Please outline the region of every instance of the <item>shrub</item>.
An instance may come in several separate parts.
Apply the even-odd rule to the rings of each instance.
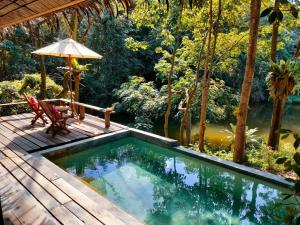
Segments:
[[[0,82],[0,104],[7,103],[18,102],[25,101],[21,93],[25,92],[29,95],[38,97],[40,89],[40,74],[27,74],[20,80],[8,81]],[[46,98],[54,98],[61,92],[62,88],[61,86],[56,84],[51,78],[47,77],[46,82]],[[6,115],[10,115],[29,111],[29,107],[26,105],[17,105],[15,106],[8,106],[0,107],[0,116]]]

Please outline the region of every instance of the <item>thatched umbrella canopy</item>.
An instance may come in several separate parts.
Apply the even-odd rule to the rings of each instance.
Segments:
[[[32,54],[41,55],[53,56],[60,57],[64,57],[68,59],[68,68],[71,75],[72,69],[71,59],[74,58],[96,59],[100,59],[103,57],[102,56],[70,38],[69,38],[62,40],[32,52]],[[72,82],[70,78],[70,92],[71,106],[72,104]],[[74,111],[74,109],[72,105],[72,114]]]
[[[50,45],[37,50],[32,52],[33,54],[42,55],[54,56],[58,57],[75,58],[81,58],[96,59],[100,59],[103,57],[102,56],[70,38],[68,38],[54,43]]]

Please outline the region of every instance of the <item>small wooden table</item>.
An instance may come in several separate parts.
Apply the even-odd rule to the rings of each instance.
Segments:
[[[69,109],[69,107],[67,106],[56,106],[56,110],[61,113],[61,116],[63,116],[63,114],[67,114]]]

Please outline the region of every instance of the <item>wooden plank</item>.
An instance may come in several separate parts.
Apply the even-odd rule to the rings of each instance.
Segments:
[[[40,132],[24,121],[19,119],[18,124],[19,129],[24,130],[22,131],[29,135],[30,135],[39,140],[47,144],[48,145],[55,145],[58,143],[53,140],[50,140],[49,138],[42,135],[43,132]],[[20,115],[14,115],[18,118],[22,118],[18,116]],[[13,123],[12,123],[13,125],[17,125]],[[10,123],[12,122],[8,122]]]
[[[17,180],[0,165],[0,192],[1,204],[3,212],[4,224],[17,224],[30,225],[45,224],[54,225],[59,224],[49,213],[21,184],[17,182]]]
[[[10,171],[15,178],[42,204],[53,216],[63,224],[74,224],[83,225],[83,224],[79,219],[63,206],[58,203],[54,198],[32,179],[22,170],[15,164],[10,160],[12,159],[2,159],[1,161],[0,159],[1,164],[9,171]]]
[[[4,136],[1,133],[0,135],[0,141],[2,144],[3,145],[8,148],[12,150],[16,151],[22,154],[26,154],[26,151],[18,145],[12,142]]]
[[[66,135],[58,134],[53,137],[51,133],[47,134],[46,131],[47,127],[42,127],[34,126],[34,129],[40,132],[40,134],[47,138],[48,138],[52,141],[56,142],[57,143],[64,143],[72,141],[75,138],[71,138],[71,139]],[[27,118],[27,115],[23,121],[24,122],[28,124],[30,124],[31,119],[32,117]],[[24,114],[20,114],[19,116],[24,116]]]
[[[82,207],[103,223],[105,224],[124,225],[126,224],[122,222],[122,221],[115,217],[105,209],[99,209],[96,203],[94,202],[85,195],[79,191],[78,191],[72,186],[62,179],[58,179],[52,182],[62,190],[71,198]]]
[[[13,125],[13,123],[3,122],[2,121],[2,125],[9,129],[13,132],[19,135],[20,136],[21,136],[31,142],[40,147],[44,147],[48,146],[48,144],[43,142],[38,139],[34,137],[29,134],[26,133],[17,127],[17,124]]]
[[[23,148],[23,149],[29,151],[27,150],[37,149],[40,147],[36,145],[23,137],[18,135],[18,134],[12,132],[10,133],[4,131],[6,130],[2,130],[0,126],[0,134],[1,134],[11,141]]]
[[[30,123],[31,119],[24,116],[24,114],[20,114],[18,115],[14,115],[18,118],[22,120],[17,121],[22,125],[20,128],[32,135],[35,135],[45,142],[47,139],[49,145],[55,145],[60,144],[65,142],[61,140],[54,137],[51,137],[53,136],[46,133],[46,128],[44,127],[31,126]]]
[[[15,164],[10,159],[6,158],[8,159],[4,159],[0,160],[1,164],[25,187],[43,206],[49,210],[53,209],[60,206],[60,204],[43,189],[32,179],[22,170]]]
[[[142,223],[132,216],[126,213],[117,207],[108,200],[103,197],[89,188],[87,188],[86,184],[83,183],[71,175],[62,170],[54,164],[45,158],[44,157],[40,157],[36,158],[35,156],[35,160],[39,163],[49,168],[47,169],[58,174],[70,187],[74,189],[77,189],[72,191],[76,196],[77,191],[87,197],[89,201],[92,200],[92,202],[96,202],[96,206],[95,207],[98,213],[99,212],[108,211],[112,214],[114,218],[118,218],[119,219],[126,224],[135,225],[141,225]],[[60,189],[63,191],[68,195],[71,191],[71,189],[65,188],[67,189]],[[42,174],[48,171],[44,170],[39,172]],[[85,209],[89,212],[90,210]],[[107,223],[110,224],[115,224],[113,223]]]
[[[71,130],[72,134],[70,135],[76,138],[85,138],[89,136],[85,134],[79,130],[75,128],[75,129],[72,127],[67,127]],[[24,116],[24,114],[20,115],[20,114],[16,116],[22,117],[27,119],[23,119],[23,122],[26,122],[26,124],[30,124],[31,118],[31,114],[28,114]],[[51,135],[50,135],[46,134],[51,137],[53,136]],[[39,128],[42,129],[46,129],[44,128]],[[64,136],[66,136],[65,134]]]
[[[91,225],[103,225],[103,223],[102,223],[85,210],[76,203],[72,201],[65,204],[64,205],[64,206],[81,220],[84,224]]]
[[[80,220],[73,214],[64,206],[59,206],[59,207],[52,209],[51,212],[57,220],[59,220],[62,224],[69,225],[84,225],[84,223]]]
[[[72,200],[54,185],[37,171],[28,164],[14,153],[10,150],[8,150],[3,153],[6,155],[8,154],[8,157],[17,165],[28,175],[36,182],[42,187],[54,198],[61,204],[64,204]]]
[[[42,164],[44,163],[42,162],[35,157],[31,155],[26,155],[28,156],[22,155],[20,155],[20,157],[36,170],[40,173],[46,178],[51,181],[55,180],[60,178],[60,176],[52,170],[46,165]]]

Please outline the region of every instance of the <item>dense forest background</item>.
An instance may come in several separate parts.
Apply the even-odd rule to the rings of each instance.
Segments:
[[[142,1],[137,1],[135,8],[128,15],[120,10],[118,17],[114,17],[105,12],[95,18],[85,37],[84,33],[89,25],[86,17],[80,20],[78,26],[78,40],[103,56],[103,60],[81,60],[81,64],[91,63],[89,70],[84,72],[80,88],[80,101],[103,107],[116,103],[117,112],[125,112],[133,116],[135,126],[142,129],[151,130],[154,121],[163,117],[166,107],[168,75],[171,64],[173,49],[177,41],[174,73],[172,77],[172,118],[180,120],[182,113],[177,108],[185,97],[186,90],[192,85],[195,76],[199,50],[205,46],[202,42],[207,32],[208,26],[208,8],[205,1],[200,1],[198,7],[184,8],[182,12],[180,23],[176,25],[179,7],[174,4],[169,10],[155,1],[146,4]],[[217,44],[214,57],[214,69],[211,77],[207,119],[211,122],[234,121],[235,114],[239,101],[240,91],[243,80],[246,58],[249,28],[250,1],[229,1],[223,1]],[[37,48],[36,41],[32,38],[29,31],[21,26],[16,26],[13,31],[0,45],[0,81],[22,79],[26,73],[40,73],[39,62],[36,57],[29,53]],[[258,46],[255,72],[250,101],[252,106],[270,101],[266,80],[270,65],[270,50],[272,27],[268,17],[262,17],[259,29]],[[300,22],[289,12],[283,11],[283,19],[279,28],[277,55],[278,60],[288,60],[293,56],[300,32],[299,28]],[[45,46],[58,40],[68,37],[68,32],[62,19],[57,29],[53,29],[44,24],[40,29],[41,45]],[[51,57],[46,57],[45,62],[48,76],[58,84],[62,84],[63,72],[56,68],[65,65],[65,61],[59,58]],[[192,104],[192,120],[196,122],[199,118],[201,91],[197,90],[196,97]],[[262,8],[267,8],[273,5],[273,1],[263,1]],[[205,50],[200,59],[201,72],[203,73]],[[217,1],[213,1],[213,14],[217,13]],[[0,101],[7,102],[7,98]]]

